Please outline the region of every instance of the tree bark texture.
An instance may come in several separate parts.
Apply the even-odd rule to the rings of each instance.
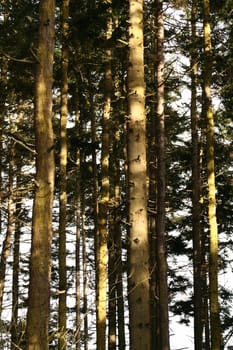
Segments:
[[[145,131],[146,127],[144,73],[144,55],[143,32],[143,0],[129,0],[129,51],[128,74],[128,105],[129,109],[128,122],[127,146],[129,197],[129,249],[128,266],[129,264],[128,279],[129,313],[130,335],[130,348],[133,350],[139,349],[150,350],[150,319],[149,296],[149,258],[148,235],[147,212],[147,177],[146,142]]]
[[[67,180],[66,182],[67,174],[67,131],[68,105],[68,61],[69,57],[68,50],[68,34],[69,0],[63,0],[62,9],[62,21],[61,25],[62,33],[62,59],[61,70],[62,74],[61,79],[61,105],[60,128],[60,151],[59,196],[59,310],[58,314],[59,334],[59,350],[65,350],[66,348],[66,306],[67,285],[66,266],[66,226],[67,220],[66,216],[67,198]]]
[[[203,295],[202,266],[202,248],[201,225],[200,189],[200,154],[198,128],[197,94],[197,49],[196,45],[197,37],[196,31],[197,9],[196,0],[192,0],[191,17],[191,37],[192,47],[190,53],[191,79],[191,126],[192,148],[192,216],[193,238],[193,264],[194,300],[194,342],[195,350],[202,350],[202,345],[203,319],[204,315],[203,310]]]
[[[33,207],[32,232],[32,239],[30,263],[30,278],[28,308],[26,333],[27,339],[27,350],[49,350],[49,338],[48,334],[50,287],[51,255],[52,223],[52,214],[54,183],[54,140],[52,122],[52,94],[53,72],[54,34],[54,22],[55,4],[54,0],[41,0],[39,6],[39,26],[35,89],[35,111],[34,115],[35,125],[36,153],[36,168],[35,191]]]
[[[206,146],[207,168],[208,199],[208,213],[209,235],[210,239],[209,244],[209,279],[210,301],[210,317],[211,339],[211,350],[217,350],[221,349],[221,332],[219,311],[218,292],[218,230],[216,214],[216,192],[215,177],[214,132],[214,120],[212,104],[211,86],[212,68],[212,48],[211,39],[210,16],[210,5],[209,0],[203,0],[203,19],[204,41],[204,66],[203,73],[205,114],[207,131],[206,132]]]
[[[169,339],[169,326],[168,303],[167,269],[166,250],[165,214],[166,188],[166,174],[165,151],[165,120],[164,105],[165,101],[164,96],[164,52],[163,48],[164,40],[163,6],[163,0],[157,0],[156,12],[157,24],[157,103],[156,110],[157,126],[157,138],[156,142],[157,158],[157,205],[156,228],[156,243],[157,253],[158,275],[158,290],[159,294],[158,299],[159,325],[160,349],[166,350],[170,350]]]

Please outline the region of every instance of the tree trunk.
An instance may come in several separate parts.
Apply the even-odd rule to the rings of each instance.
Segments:
[[[157,169],[156,134],[156,109],[157,101],[156,97],[157,75],[157,30],[156,32],[157,24],[157,18],[155,15],[151,19],[151,33],[152,37],[151,42],[151,51],[153,58],[151,64],[151,75],[152,83],[154,86],[154,93],[150,99],[151,118],[148,122],[148,161],[149,183],[149,201],[148,208],[149,215],[150,249],[150,300],[151,334],[151,348],[159,348],[159,342],[160,338],[159,335],[158,312],[158,295],[157,270],[156,225],[157,201],[157,187],[156,183]],[[157,6],[156,0],[151,3],[151,10],[153,14],[155,14]]]
[[[105,331],[106,333],[107,291],[107,274],[108,252],[107,242],[108,240],[108,229],[107,227],[108,223],[107,216],[108,218],[109,194],[110,189],[109,180],[109,123],[111,115],[111,99],[112,87],[111,54],[111,49],[107,47],[106,52],[105,75],[104,107],[102,126],[102,141],[101,164],[101,184],[98,221],[99,238],[97,268],[97,322],[97,350],[105,350],[106,346],[106,338]],[[111,38],[112,32],[112,23],[111,16],[108,17],[108,26],[106,36],[107,40]]]
[[[128,74],[128,105],[129,109],[128,120],[127,148],[129,196],[129,221],[130,225],[129,230],[128,289],[129,306],[130,348],[133,350],[141,349],[150,350],[150,319],[149,296],[149,258],[148,235],[147,210],[147,179],[146,140],[146,124],[145,101],[144,72],[143,18],[143,0],[129,0],[129,51]]]
[[[14,160],[15,154],[15,143],[11,139],[9,146],[10,147],[9,152],[9,160],[8,158],[9,164],[8,172],[9,180],[8,188],[7,209],[7,226],[5,238],[3,242],[0,260],[0,318],[3,310],[3,298],[5,283],[6,269],[7,259],[9,256],[11,249],[12,242],[14,229],[14,200],[13,196],[14,188],[14,168],[15,158]]]
[[[3,153],[3,131],[5,119],[5,108],[7,93],[7,78],[8,66],[8,62],[7,58],[3,57],[1,59],[0,80],[0,92],[1,90],[0,99],[0,154],[2,155]],[[0,236],[2,233],[2,215],[3,187],[2,189],[3,183],[3,166],[2,162],[3,162],[2,156],[1,156],[0,161]]]
[[[157,205],[156,228],[156,241],[157,253],[158,275],[158,300],[160,349],[163,350],[170,350],[169,339],[169,327],[168,304],[167,268],[166,253],[165,219],[166,174],[165,153],[165,134],[164,95],[164,54],[163,50],[164,36],[163,11],[163,0],[157,0],[157,7],[156,11],[157,23],[157,96],[157,109],[156,113],[157,121],[157,142],[156,146],[157,154]]]
[[[203,74],[205,114],[207,128],[206,141],[207,173],[208,195],[208,214],[209,234],[210,240],[209,244],[210,248],[209,255],[209,282],[210,304],[210,317],[211,339],[211,350],[217,350],[221,349],[221,332],[219,311],[218,292],[218,229],[216,215],[216,196],[215,173],[214,148],[214,121],[212,104],[211,87],[212,65],[212,51],[211,40],[210,17],[210,7],[209,0],[203,0],[203,9],[204,49],[204,63]]]
[[[194,342],[195,350],[202,350],[203,314],[203,297],[202,292],[203,288],[202,279],[202,249],[201,226],[200,197],[200,155],[198,129],[197,95],[197,56],[196,29],[197,13],[196,0],[192,0],[191,17],[191,38],[192,46],[190,54],[191,76],[191,123],[192,145],[192,217],[193,239],[193,267],[194,275],[193,273],[194,289]]]
[[[81,279],[80,266],[80,244],[81,238],[80,240],[81,232],[81,153],[79,147],[76,152],[76,244],[75,259],[76,279],[75,284],[76,282],[76,323],[75,338],[76,350],[81,350],[81,296],[80,283]],[[80,116],[78,111],[79,107],[76,103],[76,126],[75,124],[77,138],[81,134],[80,129],[81,131],[80,124]]]
[[[108,350],[116,350],[116,340],[117,336],[116,331],[116,316],[117,310],[116,305],[116,268],[117,270],[116,263],[116,255],[115,232],[115,224],[113,211],[111,210],[109,221],[109,228],[108,251]],[[114,190],[112,185],[110,193],[111,197],[111,200],[114,200]]]
[[[83,281],[83,305],[84,325],[84,350],[88,350],[88,341],[89,337],[88,336],[89,332],[88,325],[88,288],[87,267],[87,258],[86,241],[85,220],[85,195],[86,194],[82,193],[81,205],[82,227],[81,233],[82,237],[82,261]]]
[[[18,317],[19,295],[19,286],[20,254],[20,245],[21,223],[20,217],[21,215],[21,196],[19,191],[17,191],[16,198],[15,221],[14,243],[13,244],[13,265],[12,288],[12,303],[11,326],[11,350],[17,350],[20,345],[20,340],[21,334],[19,334],[18,326]],[[17,183],[16,188],[18,188],[20,181],[21,163],[17,167]]]
[[[60,129],[60,154],[59,199],[59,210],[60,208],[59,217],[59,306],[58,317],[59,339],[59,350],[66,350],[66,308],[67,283],[66,268],[66,224],[67,220],[66,218],[67,196],[67,184],[66,180],[67,176],[67,133],[68,101],[68,32],[69,0],[63,0],[61,29],[62,31],[62,65],[61,70],[62,74],[61,85],[61,106]]]
[[[34,116],[35,120],[36,154],[36,168],[35,193],[33,207],[32,230],[32,238],[30,264],[30,271],[29,294],[26,332],[27,340],[27,350],[49,350],[49,345],[48,328],[49,316],[51,257],[52,219],[52,214],[54,183],[54,172],[55,168],[54,159],[54,140],[52,122],[52,98],[53,64],[54,40],[55,31],[54,30],[54,23],[55,5],[54,0],[41,0],[39,6],[39,27],[35,90],[35,112]]]

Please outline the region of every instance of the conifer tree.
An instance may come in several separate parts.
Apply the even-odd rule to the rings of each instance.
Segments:
[[[218,350],[222,348],[221,339],[221,333],[218,296],[218,230],[216,214],[216,195],[215,172],[214,136],[214,117],[213,113],[211,89],[212,67],[212,49],[211,38],[210,15],[210,5],[209,0],[203,0],[203,20],[204,42],[204,59],[205,57],[203,72],[204,96],[204,107],[206,122],[206,146],[207,168],[208,200],[208,215],[209,233],[210,237],[209,242],[210,249],[209,256],[209,282],[210,304],[210,318],[211,340],[211,350]]]
[[[110,189],[109,172],[109,158],[110,130],[109,126],[111,117],[111,105],[112,83],[111,56],[112,57],[111,48],[106,48],[105,65],[105,69],[104,107],[102,125],[102,139],[101,162],[101,184],[98,219],[98,231],[99,237],[98,241],[97,280],[97,348],[103,350],[106,348],[106,340],[105,336],[106,330],[107,306],[107,275],[108,253],[108,226],[109,204]],[[109,7],[108,12],[107,28],[106,35],[106,40],[109,42],[112,34],[112,21]],[[111,2],[107,3],[110,7]]]
[[[61,105],[60,128],[60,146],[59,191],[59,206],[60,210],[59,215],[59,350],[63,350],[66,349],[66,317],[67,309],[66,305],[67,285],[66,278],[67,280],[66,271],[66,234],[67,218],[66,219],[67,196],[67,134],[68,102],[68,62],[69,58],[68,47],[68,34],[69,0],[64,0],[62,4],[62,21],[61,25],[62,35],[62,56],[61,69],[62,73],[61,86]]]
[[[48,331],[50,302],[51,243],[52,235],[52,214],[54,183],[54,142],[52,122],[52,93],[53,71],[54,38],[55,34],[54,22],[55,12],[55,4],[54,0],[41,0],[39,4],[39,21],[38,44],[36,56],[35,95],[35,110],[34,114],[36,147],[36,167],[35,194],[33,206],[32,231],[31,256],[30,259],[30,278],[28,308],[26,334],[27,350],[49,350],[49,335]]]
[[[191,123],[192,145],[192,217],[193,239],[193,272],[194,294],[194,340],[195,350],[202,350],[202,344],[203,322],[204,315],[202,302],[203,300],[202,290],[203,292],[202,277],[202,250],[201,227],[200,186],[200,142],[198,133],[199,129],[197,105],[197,71],[198,67],[197,56],[197,36],[196,32],[197,18],[197,5],[195,0],[193,0],[191,6],[191,41],[192,45],[190,55],[191,77]]]
[[[158,277],[157,281],[158,285],[158,294],[159,336],[159,347],[164,350],[170,350],[169,339],[169,327],[168,304],[167,268],[166,253],[165,215],[166,177],[165,150],[165,118],[164,105],[165,101],[164,76],[164,52],[163,48],[164,42],[163,6],[163,1],[161,0],[156,1],[157,47],[157,64],[156,66],[157,70],[156,74],[157,82],[157,104],[156,108],[157,130],[157,139],[156,143],[157,157],[157,203],[156,228],[156,247],[158,270]]]
[[[146,128],[145,101],[144,72],[143,13],[143,1],[129,0],[129,51],[128,74],[128,105],[129,111],[127,129],[127,149],[128,171],[128,183],[129,187],[128,191],[129,219],[130,224],[129,231],[128,288],[129,310],[130,338],[130,346],[131,350],[142,349],[146,350],[150,349],[150,319],[149,296],[149,258],[148,235],[147,208],[147,177],[146,172],[147,168],[146,151],[146,136],[145,132]]]

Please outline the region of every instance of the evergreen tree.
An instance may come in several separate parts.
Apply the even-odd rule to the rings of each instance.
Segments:
[[[55,30],[54,26],[55,8],[55,4],[53,0],[49,1],[40,0],[39,13],[39,26],[35,86],[35,114],[36,162],[35,197],[34,196],[32,231],[32,241],[30,263],[30,276],[29,295],[26,333],[27,339],[27,350],[44,350],[49,349],[49,343],[48,326],[49,320],[50,286],[51,252],[52,226],[52,213],[54,182],[54,145],[52,121],[52,89],[53,67],[54,38]]]
[[[128,181],[129,189],[128,195],[129,211],[129,219],[130,223],[129,232],[128,289],[129,309],[130,339],[130,348],[134,350],[139,349],[150,349],[150,325],[149,302],[149,256],[148,237],[147,206],[146,147],[145,122],[146,118],[145,113],[144,71],[143,18],[143,1],[139,1],[129,0],[129,51],[128,74],[128,104],[129,112],[127,130]]]

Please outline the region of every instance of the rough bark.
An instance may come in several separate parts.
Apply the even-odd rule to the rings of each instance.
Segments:
[[[214,140],[214,120],[212,104],[211,84],[212,70],[212,48],[211,39],[210,16],[210,7],[209,0],[203,0],[203,19],[204,41],[204,63],[203,74],[205,114],[207,131],[206,129],[206,147],[207,169],[208,204],[209,241],[209,282],[210,304],[210,317],[211,339],[211,350],[217,350],[221,349],[221,332],[219,311],[218,290],[218,230],[216,214],[216,195],[215,172]]]
[[[60,128],[60,146],[59,191],[59,304],[58,317],[59,339],[59,350],[63,350],[66,349],[66,297],[67,292],[66,259],[66,224],[67,220],[66,216],[67,198],[67,180],[66,182],[67,174],[67,133],[68,101],[68,61],[69,57],[68,50],[68,28],[69,4],[69,0],[63,0],[62,9],[62,21],[61,25],[62,33],[62,58],[61,71],[62,75],[61,80],[61,105]]]
[[[147,176],[146,172],[147,168],[146,151],[145,123],[146,119],[145,106],[144,67],[143,23],[143,0],[129,0],[129,51],[128,74],[128,108],[129,106],[127,138],[128,143],[127,152],[128,168],[129,220],[130,225],[129,229],[128,286],[129,310],[130,340],[130,346],[131,350],[142,349],[146,350],[150,349],[150,319],[149,296],[149,259],[148,236],[147,211]]]
[[[8,186],[7,209],[7,227],[4,240],[2,245],[2,249],[0,259],[0,318],[2,313],[3,307],[3,299],[5,283],[7,260],[10,254],[13,237],[14,227],[14,214],[15,210],[14,201],[14,167],[15,161],[14,157],[15,153],[15,145],[14,141],[11,141],[9,147],[9,157],[8,180],[9,182]]]
[[[13,264],[12,287],[12,303],[11,326],[11,350],[16,350],[20,346],[21,334],[19,334],[18,326],[18,322],[19,290],[19,281],[20,259],[20,245],[21,223],[20,219],[21,213],[21,196],[17,193],[16,198],[15,221],[14,243],[13,244]],[[17,184],[16,188],[18,188],[20,182],[19,179],[19,175],[21,171],[21,167],[19,164],[17,167]]]
[[[166,251],[165,212],[166,190],[166,174],[165,151],[165,123],[164,102],[165,104],[164,95],[164,54],[163,50],[164,36],[163,11],[163,0],[157,0],[157,7],[156,11],[157,23],[157,99],[156,113],[157,121],[157,138],[156,142],[157,158],[157,205],[156,228],[156,243],[157,253],[158,275],[158,301],[160,349],[167,350],[170,348],[169,341],[169,326],[168,303],[167,269]]]
[[[30,263],[30,273],[29,294],[26,333],[27,350],[49,350],[49,337],[48,335],[50,288],[51,254],[52,224],[52,214],[54,183],[54,140],[52,122],[52,93],[53,71],[54,33],[54,21],[55,5],[54,0],[41,0],[39,6],[39,27],[36,69],[35,86],[35,107],[34,118],[35,124],[36,168],[35,191],[33,207],[32,232],[32,237]]]
[[[106,334],[107,300],[107,275],[108,253],[108,249],[107,245],[108,241],[108,225],[109,195],[110,190],[109,175],[109,124],[111,116],[111,99],[112,87],[111,54],[111,49],[107,47],[106,51],[105,74],[104,106],[102,125],[102,139],[101,162],[101,183],[99,207],[98,220],[99,240],[98,244],[97,277],[97,332],[97,348],[100,350],[104,350],[106,347]],[[106,40],[110,39],[112,32],[112,21],[109,15],[108,22],[108,26],[106,36]]]
[[[80,260],[81,226],[81,153],[79,147],[76,152],[76,240],[75,263],[75,273],[76,279],[75,277],[76,301],[76,323],[75,338],[76,350],[81,350],[81,291],[80,285],[81,281],[80,264]],[[76,132],[78,137],[81,134],[80,130],[80,116],[78,111],[79,107],[76,103]]]
[[[192,147],[192,217],[193,239],[193,267],[194,275],[193,273],[194,289],[194,342],[195,350],[202,350],[203,312],[203,297],[202,292],[203,288],[202,281],[202,248],[201,225],[200,191],[200,150],[199,145],[200,143],[198,133],[198,123],[197,100],[197,64],[196,31],[197,11],[196,0],[192,0],[191,17],[191,38],[192,46],[190,54],[191,78],[191,125]]]

